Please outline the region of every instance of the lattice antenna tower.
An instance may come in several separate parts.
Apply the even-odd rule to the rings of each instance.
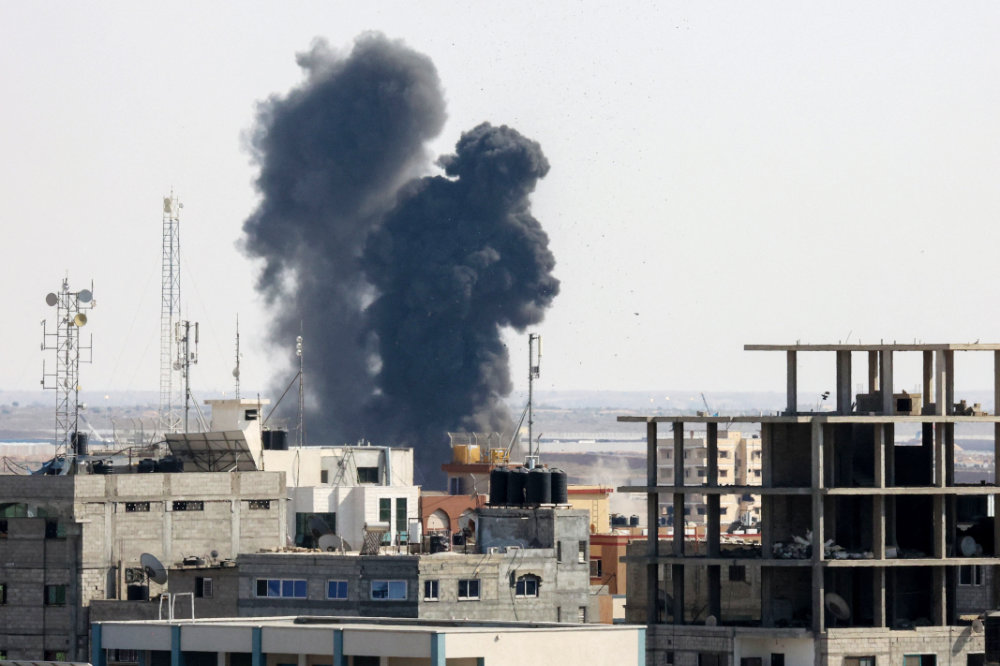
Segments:
[[[175,324],[180,321],[181,313],[180,302],[180,260],[179,215],[182,205],[171,190],[170,196],[163,198],[161,298],[160,362],[159,430],[164,433],[180,431],[182,420],[179,407],[179,382],[175,382],[175,361],[174,346]]]
[[[43,331],[42,351],[55,350],[55,371],[47,371],[43,358],[43,374],[41,382],[43,389],[56,390],[55,445],[69,456],[77,453],[72,437],[77,431],[81,406],[79,399],[79,366],[81,362],[89,363],[92,359],[92,337],[85,347],[80,342],[80,329],[89,321],[86,312],[96,306],[93,296],[93,288],[76,291],[70,291],[68,278],[64,278],[60,291],[47,294],[45,298],[46,304],[57,309],[54,330],[49,329],[46,319],[42,321]],[[86,351],[86,358],[80,353]]]

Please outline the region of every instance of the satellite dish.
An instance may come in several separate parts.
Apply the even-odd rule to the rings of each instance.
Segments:
[[[83,327],[87,322],[87,316],[83,313],[79,313],[74,316],[73,323],[78,327]]]
[[[960,550],[963,556],[968,557],[974,556],[976,553],[976,548],[977,544],[974,538],[970,536],[964,536],[960,542]]]
[[[56,294],[51,292],[45,296],[45,302],[50,306],[54,306],[58,303],[58,298]]]
[[[705,626],[716,626],[717,624],[717,618],[713,615],[708,615],[705,620]]]
[[[984,624],[982,619],[976,618],[972,623],[972,631],[975,633],[980,634],[984,632]]]
[[[238,366],[233,369],[232,373],[233,377],[238,378],[239,378],[240,374],[240,369]]]
[[[824,603],[827,610],[836,618],[842,620],[846,620],[850,619],[851,613],[849,606],[843,597],[835,593],[831,592],[825,595]]]
[[[148,578],[154,582],[163,585],[167,580],[167,572],[159,560],[153,555],[149,553],[143,553],[140,557],[140,563]]]
[[[86,289],[82,289],[77,295],[79,301],[85,303],[89,303],[92,299],[92,292]]]
[[[218,558],[220,553],[216,550],[211,550],[210,555],[213,560]]]

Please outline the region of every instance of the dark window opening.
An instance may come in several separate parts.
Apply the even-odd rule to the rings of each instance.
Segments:
[[[125,502],[125,512],[149,512],[150,508],[150,502]]]
[[[213,587],[213,579],[210,577],[195,577],[195,589],[194,591],[195,597],[202,598],[212,598],[214,590]]]
[[[45,523],[45,539],[60,539],[66,537],[66,529],[64,524],[55,519],[48,519]]]
[[[377,484],[379,482],[378,467],[358,467],[357,472],[358,484],[369,483]]]
[[[249,421],[257,420],[258,416],[258,409],[248,409],[244,411],[244,420]]]
[[[735,582],[746,582],[746,567],[741,565],[734,565],[729,567],[729,580]]]
[[[45,605],[66,605],[66,585],[46,585],[44,589],[45,591]]]
[[[249,500],[249,509],[254,510],[270,510],[270,500]]]
[[[204,501],[174,501],[172,505],[174,511],[204,511]]]

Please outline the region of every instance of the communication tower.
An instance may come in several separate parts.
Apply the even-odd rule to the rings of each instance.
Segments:
[[[47,305],[57,308],[55,331],[48,329],[46,320],[42,320],[43,334],[42,351],[55,350],[56,366],[54,372],[47,372],[43,358],[43,375],[41,383],[44,389],[52,389],[57,391],[56,410],[55,443],[58,448],[65,447],[67,455],[77,453],[72,437],[78,432],[79,412],[81,405],[79,399],[79,366],[81,361],[90,363],[92,356],[92,340],[85,346],[80,345],[80,329],[89,321],[86,312],[96,306],[92,292],[93,287],[77,291],[70,291],[68,278],[64,278],[60,292],[48,293],[45,299]],[[87,352],[87,359],[81,359],[81,351]]]
[[[171,190],[170,196],[163,198],[162,240],[161,313],[160,344],[160,373],[159,428],[162,433],[179,431],[182,423],[179,411],[178,387],[174,383],[175,361],[173,345],[176,323],[180,322],[180,262],[179,213],[182,205]]]
[[[197,348],[199,340],[199,327],[198,322],[183,320],[176,323],[174,335],[177,342],[177,355],[173,370],[180,371],[184,389],[184,409],[183,422],[184,432],[190,432],[189,425],[189,407],[191,399],[190,380],[190,366],[197,363]],[[192,350],[191,329],[194,328],[193,351]]]
[[[540,377],[540,361],[542,353],[541,334],[530,333],[529,338],[529,389],[527,409],[528,415],[528,456],[526,461],[528,468],[534,468],[538,461],[538,453],[537,446],[533,449],[533,380]]]

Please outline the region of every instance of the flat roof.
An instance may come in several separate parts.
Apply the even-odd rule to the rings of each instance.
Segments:
[[[744,350],[749,351],[895,351],[1000,351],[1000,343],[982,343],[978,341],[970,343],[899,343],[895,342],[889,343],[863,344],[859,343],[849,344],[838,343],[834,344],[744,344]]]
[[[789,416],[778,415],[768,416],[709,416],[687,415],[652,415],[648,416],[628,415],[617,416],[617,422],[648,423],[716,423],[720,424],[737,423],[755,423],[808,424],[813,422],[832,423],[855,423],[866,424],[889,423],[1000,423],[1000,415],[972,416],[944,415],[895,415],[873,414],[839,414],[831,412]]]

